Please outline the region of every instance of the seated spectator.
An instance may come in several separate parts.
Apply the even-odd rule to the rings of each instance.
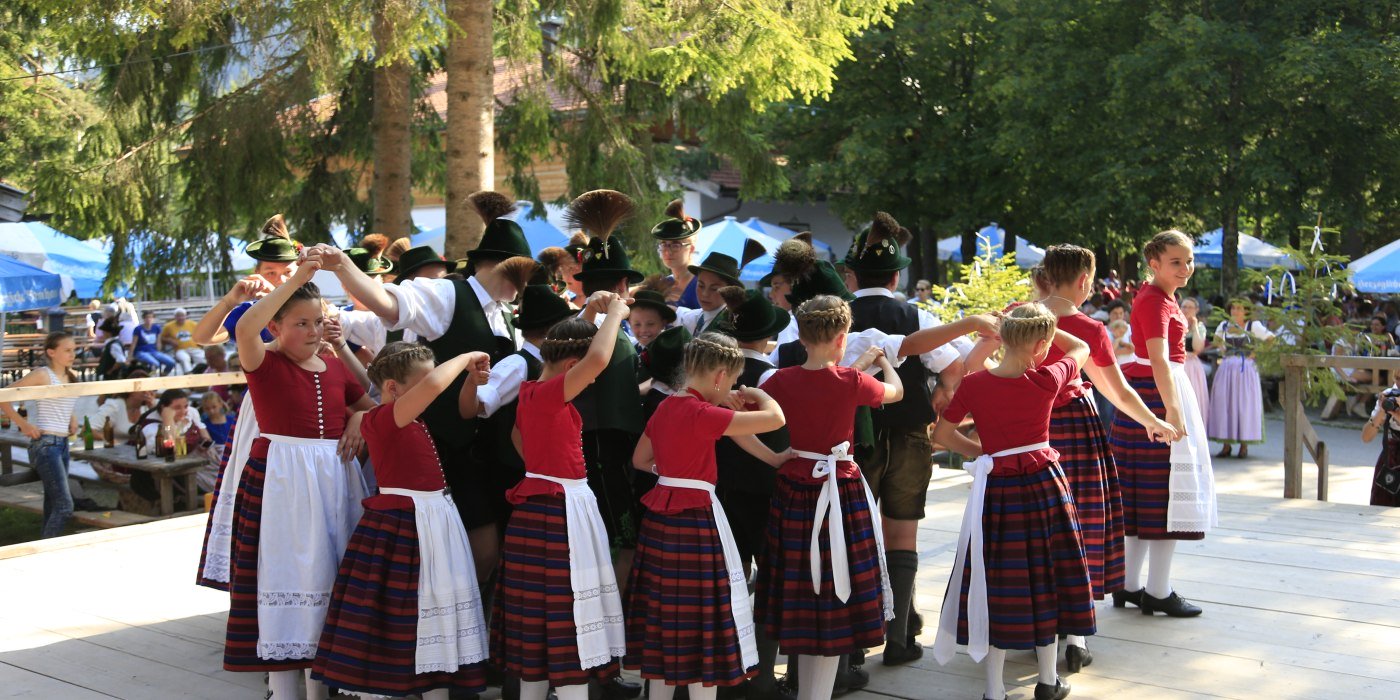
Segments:
[[[100,431],[108,420],[112,423],[116,444],[130,444],[132,426],[138,422],[145,411],[156,404],[155,392],[141,391],[107,395],[98,407],[97,412],[90,417],[95,431]],[[126,378],[135,379],[149,376],[145,371],[135,370]]]
[[[160,334],[160,343],[162,350],[168,350],[184,374],[194,373],[197,365],[205,363],[204,350],[192,339],[197,323],[189,318],[185,308],[176,308],[173,313],[173,319],[165,325]]]
[[[184,436],[189,454],[206,456],[206,462],[196,475],[197,486],[204,492],[212,491],[217,475],[218,453],[211,457],[210,452],[213,442],[198,412],[191,406],[188,393],[180,389],[168,389],[162,393],[154,411],[148,411],[142,419],[141,428],[148,445],[155,447],[154,452],[165,453],[166,448],[162,446],[162,437],[167,431],[176,436]],[[136,489],[136,480],[133,474],[133,488]]]
[[[117,320],[113,317],[105,320],[99,329],[107,339],[99,351],[97,373],[100,379],[107,380],[123,378],[130,369],[130,360],[124,344],[120,338],[120,328]]]
[[[225,347],[221,345],[212,345],[204,348],[205,365],[204,374],[227,372],[231,371],[227,360]],[[209,390],[215,393],[223,399],[226,404],[233,405],[230,399],[229,387],[225,385],[210,386]]]
[[[142,314],[142,324],[133,330],[130,355],[135,361],[145,363],[162,374],[176,370],[175,360],[169,355],[160,350],[159,343],[162,327],[155,323],[155,313],[148,310]]]

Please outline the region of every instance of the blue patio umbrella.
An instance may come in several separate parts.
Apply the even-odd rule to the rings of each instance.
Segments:
[[[741,262],[746,240],[755,240],[763,246],[767,254],[751,262],[741,269],[740,280],[746,282],[755,282],[772,270],[774,260],[773,255],[782,240],[740,223],[733,216],[727,216],[719,222],[702,227],[695,236],[695,252],[693,260],[698,263],[711,253],[723,253]]]
[[[984,254],[984,246],[990,247],[992,257],[999,259],[1003,254],[1006,231],[993,222],[977,232],[978,240],[977,256]],[[1042,261],[1045,250],[1017,236],[1015,254],[1018,267],[1029,268]],[[942,239],[938,243],[938,257],[942,260],[962,263],[962,240],[960,235]]]
[[[782,226],[772,224],[757,217],[752,217],[742,222],[742,224],[781,241],[791,237],[801,231],[794,231]],[[819,256],[829,261],[835,260],[835,253],[832,247],[826,243],[814,238],[812,242]]]
[[[61,305],[63,300],[62,289],[62,280],[60,276],[26,264],[8,256],[0,255],[0,313],[52,308]]]
[[[1255,237],[1240,233],[1238,237],[1237,260],[1242,267],[1257,269],[1266,269],[1277,265],[1296,270],[1297,265],[1284,251]],[[1195,262],[1198,267],[1219,268],[1223,265],[1223,229],[1217,229],[1203,234],[1193,250]]]
[[[81,298],[97,298],[107,271],[109,260],[106,254],[52,228],[41,222],[0,223],[0,253],[24,263],[71,279],[74,289]]]
[[[532,255],[537,257],[545,247],[562,247],[568,244],[569,236],[565,231],[551,221],[554,213],[551,206],[546,204],[546,210],[550,216],[543,218],[530,218],[532,206],[529,202],[519,201],[515,212],[508,218],[517,222],[523,230]],[[439,226],[413,235],[410,240],[415,247],[426,245],[431,247],[441,255],[445,249],[445,226]]]
[[[1369,293],[1400,293],[1400,240],[1397,240],[1353,262],[1349,268],[1354,283],[1358,291]]]

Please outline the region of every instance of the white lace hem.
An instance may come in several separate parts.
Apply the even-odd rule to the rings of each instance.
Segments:
[[[270,592],[259,592],[257,602],[260,607],[327,607],[330,601],[331,595],[329,591],[323,592],[268,591]]]
[[[604,595],[620,593],[617,584],[608,584],[602,586],[593,588],[583,591],[574,592],[574,599],[580,601],[598,598]]]
[[[259,640],[256,649],[257,656],[261,659],[270,660],[288,660],[311,659],[315,657],[318,646],[316,642],[267,642]]]

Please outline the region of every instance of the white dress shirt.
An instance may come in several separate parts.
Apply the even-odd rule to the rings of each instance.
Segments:
[[[384,286],[385,290],[395,297],[399,306],[398,321],[388,329],[411,331],[419,337],[431,341],[441,337],[447,332],[454,314],[456,303],[455,285],[452,280],[416,278]],[[496,336],[511,339],[518,349],[520,343],[519,338],[507,327],[504,314],[509,312],[510,306],[492,298],[476,277],[467,278],[467,283],[475,293],[488,325]]]
[[[346,341],[365,348],[375,355],[386,345],[387,331],[383,321],[375,313],[365,310],[356,310],[352,309],[340,311],[340,320],[343,336]]]
[[[930,372],[938,373],[960,358],[960,352],[953,344],[949,343],[920,355],[921,362]],[[935,328],[943,325],[939,319],[929,312],[915,306],[918,316],[920,330]],[[893,293],[886,288],[868,288],[859,290],[854,293],[857,298],[876,296],[883,296],[893,299]]]
[[[477,389],[477,397],[482,407],[482,415],[489,417],[503,406],[515,400],[519,394],[519,389],[528,376],[527,362],[518,354],[511,354],[492,366],[488,382]],[[533,343],[525,341],[522,349],[542,362],[541,351]]]
[[[773,364],[770,359],[769,356],[759,351],[741,348],[741,352],[745,357],[764,361]],[[760,375],[757,385],[761,387],[776,371],[776,367],[767,370]]]
[[[708,312],[700,309],[677,308],[677,324],[686,328],[693,336],[699,334],[695,332],[698,326],[707,330],[718,315],[724,310],[725,306],[721,306]],[[701,322],[703,318],[703,326]]]
[[[776,342],[779,345],[789,342],[799,340],[799,331],[795,317],[788,311],[789,320],[789,324],[777,335]]]

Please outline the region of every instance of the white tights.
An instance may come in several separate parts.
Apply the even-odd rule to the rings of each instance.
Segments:
[[[664,680],[653,679],[648,681],[648,700],[672,700],[675,690],[679,686],[667,685]],[[716,700],[718,686],[704,686],[698,683],[688,684],[688,694],[691,700]]]
[[[1145,588],[1147,594],[1159,599],[1168,597],[1173,591],[1170,581],[1171,568],[1176,544],[1176,540],[1150,540],[1145,542],[1136,537],[1125,537],[1125,572],[1124,587],[1128,592],[1143,589],[1142,574],[1144,563],[1148,564],[1148,579]]]
[[[550,686],[547,681],[534,681],[528,682],[522,680],[520,684],[520,700],[545,700]],[[588,700],[588,687],[586,683],[568,686],[558,687],[554,689],[559,700]]]
[[[798,672],[798,700],[826,700],[831,697],[840,663],[841,656],[825,656],[799,655]]]
[[[1004,670],[1006,650],[991,646],[983,661],[986,684],[983,697],[989,700],[1002,700],[1007,694],[1004,678]],[[1054,686],[1058,677],[1056,669],[1058,650],[1057,641],[1048,645],[1036,647],[1038,682]]]
[[[274,671],[269,673],[269,688],[272,693],[271,700],[298,700],[300,687],[305,687],[307,700],[325,700],[328,696],[328,689],[324,684],[311,678],[309,669],[304,671]]]

